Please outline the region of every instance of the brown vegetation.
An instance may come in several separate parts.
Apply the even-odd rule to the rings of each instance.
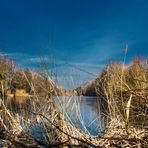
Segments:
[[[120,63],[114,62],[109,64],[97,78],[93,82],[93,88],[89,85],[91,91],[94,88],[97,95],[104,99],[103,105],[109,119],[110,119],[106,128],[102,135],[95,137],[88,134],[71,125],[71,124],[64,120],[63,114],[56,108],[55,103],[54,96],[60,94],[65,95],[65,90],[57,88],[51,79],[50,79],[45,75],[41,75],[29,70],[21,70],[17,68],[13,68],[14,64],[10,66],[3,66],[6,64],[12,64],[9,59],[1,58],[2,67],[0,73],[1,80],[0,78],[1,85],[0,90],[1,94],[0,105],[0,146],[7,147],[61,147],[67,146],[68,147],[139,147],[146,147],[148,144],[148,134],[147,130],[148,120],[147,111],[148,113],[148,104],[147,106],[148,95],[147,91],[148,87],[148,64],[147,60],[135,59],[130,65],[126,66]],[[9,110],[3,100],[6,92],[11,91],[16,93],[16,92],[21,90],[31,94],[31,99],[27,102],[25,107],[15,111]],[[36,125],[40,125],[43,134],[41,139],[36,138],[31,135],[32,128],[29,128]],[[9,70],[13,74],[9,76]],[[43,99],[39,98],[44,95]],[[23,110],[25,110],[25,116],[23,111]]]
[[[40,74],[32,70],[28,69],[21,69],[17,67],[14,63],[14,61],[7,57],[1,56],[0,59],[0,85],[1,83],[0,92],[1,96],[3,92],[4,96],[7,96],[5,95],[14,96],[23,95],[23,96],[35,94],[40,96],[55,95],[60,95],[61,93],[61,89],[63,88],[58,88],[54,82],[53,82],[49,76],[46,76],[42,74]]]
[[[109,111],[113,117],[114,118],[119,115],[122,114],[123,118],[128,122],[130,121],[135,124],[141,124],[141,126],[145,126],[148,125],[148,117],[147,119],[148,105],[148,65],[147,60],[142,60],[139,58],[135,58],[131,64],[127,66],[126,67],[119,63],[114,62],[108,65],[100,76],[96,80],[96,85],[95,89],[96,89],[98,95],[105,97],[108,103],[110,103]],[[129,114],[131,115],[129,119]],[[140,121],[139,123],[137,122]]]

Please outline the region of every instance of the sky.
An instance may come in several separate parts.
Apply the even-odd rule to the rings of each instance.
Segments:
[[[9,56],[17,62],[20,67],[38,68],[43,58],[44,60],[50,68],[53,62],[56,70],[59,83],[63,86],[68,88],[72,87],[71,85],[77,86],[95,77],[108,62],[114,60],[123,61],[124,57],[124,50],[127,44],[128,46],[128,51],[126,57],[126,63],[129,63],[135,56],[148,57],[148,0],[12,0],[0,0],[0,53]]]

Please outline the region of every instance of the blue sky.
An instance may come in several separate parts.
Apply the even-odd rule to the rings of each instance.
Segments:
[[[73,81],[74,85],[78,85],[94,77],[94,76],[84,71],[89,71],[95,75],[101,70],[103,66],[111,60],[118,60],[122,61],[124,57],[124,49],[126,44],[128,44],[128,50],[126,62],[129,63],[134,56],[139,56],[148,57],[148,1],[146,0],[12,0],[0,0],[0,52],[9,56],[16,60],[19,65],[23,67],[38,67],[42,55],[46,59],[51,56],[54,57],[58,74],[58,78],[64,81],[68,78],[68,81]],[[69,82],[59,82],[63,85],[67,87]],[[51,65],[51,59],[47,64]]]

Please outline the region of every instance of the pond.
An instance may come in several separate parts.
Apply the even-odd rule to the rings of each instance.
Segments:
[[[103,104],[103,100],[102,99],[97,97],[79,96],[68,97],[56,96],[55,98],[55,102],[56,106],[58,109],[62,114],[65,120],[71,123],[71,125],[78,128],[91,135],[95,136],[100,135],[104,131],[107,121],[107,117],[105,113],[105,107],[101,104]],[[33,116],[27,111],[33,107],[29,100],[31,100],[32,99],[21,98],[23,97],[18,97],[14,99],[8,99],[9,103],[9,108],[14,111],[13,112],[30,117]],[[37,105],[38,108],[43,107],[46,109],[49,106],[46,106],[46,100],[44,103],[43,98],[39,98],[43,101],[40,101],[39,102]],[[45,104],[45,107],[44,106],[43,104]]]
[[[104,131],[107,121],[107,117],[105,113],[105,109],[102,104],[104,102],[100,99],[102,98],[94,97],[83,96],[69,97],[63,97],[59,96],[61,97],[56,97],[56,102],[57,106],[62,113],[65,119],[66,120],[72,124],[74,126],[79,128],[85,132],[91,135],[95,136],[100,135]]]

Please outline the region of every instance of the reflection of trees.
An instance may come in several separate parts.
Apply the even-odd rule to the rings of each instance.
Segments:
[[[12,111],[15,115],[16,113],[23,116],[24,117],[29,117],[31,109],[32,109],[31,100],[30,98],[24,97],[12,97],[14,98],[9,99],[11,98],[7,99],[6,105],[10,111]]]
[[[104,104],[102,103],[104,103],[103,98],[95,97],[89,97],[85,96],[87,97],[83,96],[85,97],[81,99],[86,102],[86,103],[92,111],[96,113],[97,116],[99,112],[100,115],[101,113],[105,114],[106,113]]]
[[[84,97],[86,96],[82,97],[82,103],[85,103],[87,108],[88,105],[88,112],[90,111],[94,113],[95,117],[99,119],[102,124],[106,124],[107,120],[108,120],[107,115],[107,111],[105,106],[104,105],[104,100],[101,100],[104,98],[94,97],[86,97],[88,96]]]

